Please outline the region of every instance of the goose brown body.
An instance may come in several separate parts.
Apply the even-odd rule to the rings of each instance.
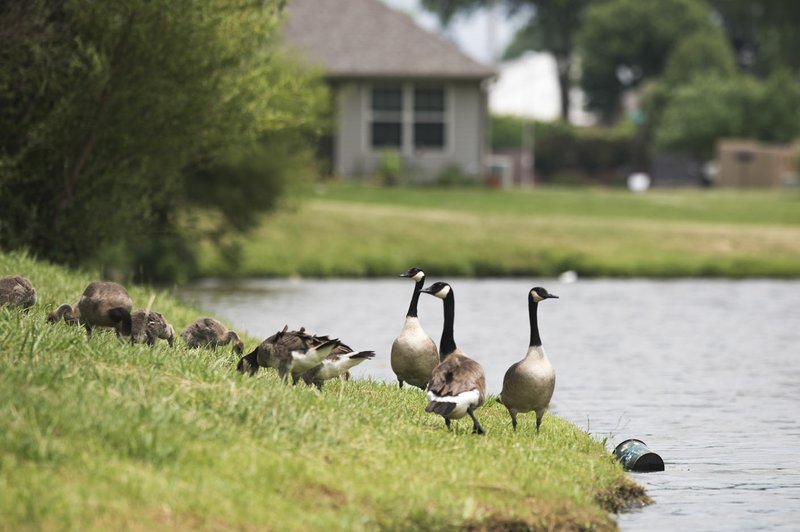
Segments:
[[[208,317],[201,317],[183,330],[181,336],[188,347],[193,348],[207,347],[215,350],[217,346],[232,344],[233,351],[240,354],[243,352],[243,343],[238,334],[234,331],[229,330],[218,320]]]
[[[425,389],[434,369],[439,363],[439,356],[436,344],[430,336],[422,328],[418,315],[418,301],[425,279],[425,273],[420,268],[411,268],[400,276],[410,278],[415,281],[414,290],[401,333],[393,342],[391,350],[390,362],[393,371],[397,377],[400,387],[406,382],[411,385],[420,388]]]
[[[164,316],[159,312],[143,310],[138,310],[131,314],[132,325],[131,338],[132,342],[143,342],[151,346],[155,345],[156,341],[159,339],[167,340],[168,344],[173,347],[175,334],[173,327],[169,324]]]
[[[441,415],[445,420],[446,426],[450,429],[450,421],[469,415],[473,422],[473,432],[483,435],[484,431],[474,414],[474,410],[482,405],[485,399],[485,374],[481,365],[467,356],[456,346],[453,334],[455,306],[453,288],[446,283],[438,282],[421,291],[443,299],[444,315],[444,325],[439,349],[441,362],[433,371],[427,387],[428,404],[425,411]]]
[[[37,302],[36,291],[29,279],[18,275],[0,277],[0,305],[16,306],[21,307],[26,309],[31,307]]]
[[[83,293],[77,305],[81,322],[87,330],[87,334],[91,337],[92,327],[107,327],[114,328],[119,335],[129,336],[132,328],[130,312],[132,308],[132,300],[124,287],[114,282],[94,282],[89,284]]]
[[[548,358],[542,345],[538,325],[538,303],[546,299],[559,297],[547,292],[544,288],[536,287],[530,291],[528,296],[530,329],[531,336],[528,350],[524,359],[512,365],[506,372],[499,400],[507,409],[512,419],[512,427],[516,430],[518,413],[535,412],[536,418],[536,429],[538,433],[542,418],[548,407],[554,392],[556,378],[555,371]]]

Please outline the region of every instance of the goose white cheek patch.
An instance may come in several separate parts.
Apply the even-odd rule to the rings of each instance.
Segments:
[[[419,272],[415,274],[412,278],[414,281],[419,282],[425,275],[423,271],[419,271]]]
[[[445,299],[450,292],[450,290],[451,290],[449,286],[445,286],[445,287],[436,293],[435,296],[440,298],[441,299]]]

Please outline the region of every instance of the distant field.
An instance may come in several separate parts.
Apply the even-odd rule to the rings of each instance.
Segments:
[[[243,240],[243,259],[240,269],[231,271],[210,249],[205,252],[201,272],[211,276],[391,276],[413,264],[423,265],[431,274],[469,276],[553,276],[565,270],[575,270],[582,276],[717,277],[800,277],[800,191],[654,190],[641,195],[618,189],[544,188],[520,190],[388,188],[336,183],[312,190],[294,208],[265,217],[262,224]]]

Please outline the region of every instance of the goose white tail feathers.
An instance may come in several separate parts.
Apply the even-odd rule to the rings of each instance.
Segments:
[[[292,358],[292,373],[301,373],[321,363],[339,343],[339,339],[333,339],[305,351],[296,350],[291,352]]]
[[[466,415],[470,406],[477,406],[480,402],[480,391],[477,389],[473,389],[454,396],[440,396],[429,390],[427,394],[429,402],[426,408],[426,412],[431,412],[453,419],[458,419]]]

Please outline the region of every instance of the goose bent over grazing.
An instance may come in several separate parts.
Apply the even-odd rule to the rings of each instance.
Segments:
[[[528,300],[530,327],[530,339],[528,351],[524,359],[512,365],[506,372],[499,401],[507,408],[512,420],[512,426],[516,431],[517,423],[517,414],[534,411],[536,416],[536,429],[538,434],[542,418],[548,407],[554,391],[555,383],[555,372],[543,348],[538,327],[538,303],[549,298],[559,298],[542,287],[535,287],[528,293]]]
[[[158,339],[166,339],[171,348],[174,344],[175,333],[173,327],[169,324],[161,313],[153,311],[142,310],[138,310],[131,314],[132,325],[131,336],[132,343],[143,342],[150,346],[154,346]]]
[[[317,388],[321,389],[324,381],[329,380],[345,375],[349,376],[349,370],[364,361],[375,357],[375,351],[365,351],[355,352],[345,344],[339,343],[325,359],[319,364],[311,368],[302,374],[302,378],[306,384],[314,384]]]
[[[427,388],[428,404],[425,412],[432,412],[443,416],[449,430],[451,420],[461,418],[468,414],[473,419],[473,432],[480,434],[485,433],[474,414],[474,410],[483,404],[485,396],[485,374],[481,365],[467,356],[457,347],[453,337],[454,319],[454,294],[450,284],[438,282],[421,291],[442,299],[444,308],[444,325],[440,345],[440,363],[432,373]]]
[[[77,305],[80,316],[80,320],[87,332],[87,336],[91,337],[93,327],[110,327],[115,329],[118,336],[130,336],[132,327],[131,313],[132,301],[125,288],[115,282],[92,282],[85,289]]]
[[[239,354],[243,352],[244,345],[239,336],[235,331],[229,330],[220,322],[213,318],[207,317],[203,317],[198,319],[181,332],[181,336],[189,348],[208,347],[215,350],[218,345],[232,344],[233,351]]]
[[[66,323],[72,325],[80,325],[80,314],[77,305],[62,304],[48,315],[47,321],[50,323],[56,323],[63,318]]]
[[[33,306],[36,302],[36,291],[29,279],[18,275],[6,276],[0,277],[0,305],[17,306],[27,309]]]
[[[241,372],[248,372],[251,376],[261,367],[271,367],[277,370],[280,376],[286,380],[291,373],[293,385],[297,383],[303,373],[321,363],[339,343],[338,339],[330,339],[326,337],[316,337],[306,333],[304,327],[299,331],[288,331],[288,325],[279,332],[263,341],[255,350],[241,358],[236,369]]]
[[[418,301],[425,279],[425,274],[421,269],[413,267],[399,276],[410,278],[416,282],[402,331],[392,344],[390,361],[392,370],[396,375],[401,389],[405,381],[413,386],[425,389],[433,370],[439,363],[439,356],[435,342],[423,329],[418,318]]]

